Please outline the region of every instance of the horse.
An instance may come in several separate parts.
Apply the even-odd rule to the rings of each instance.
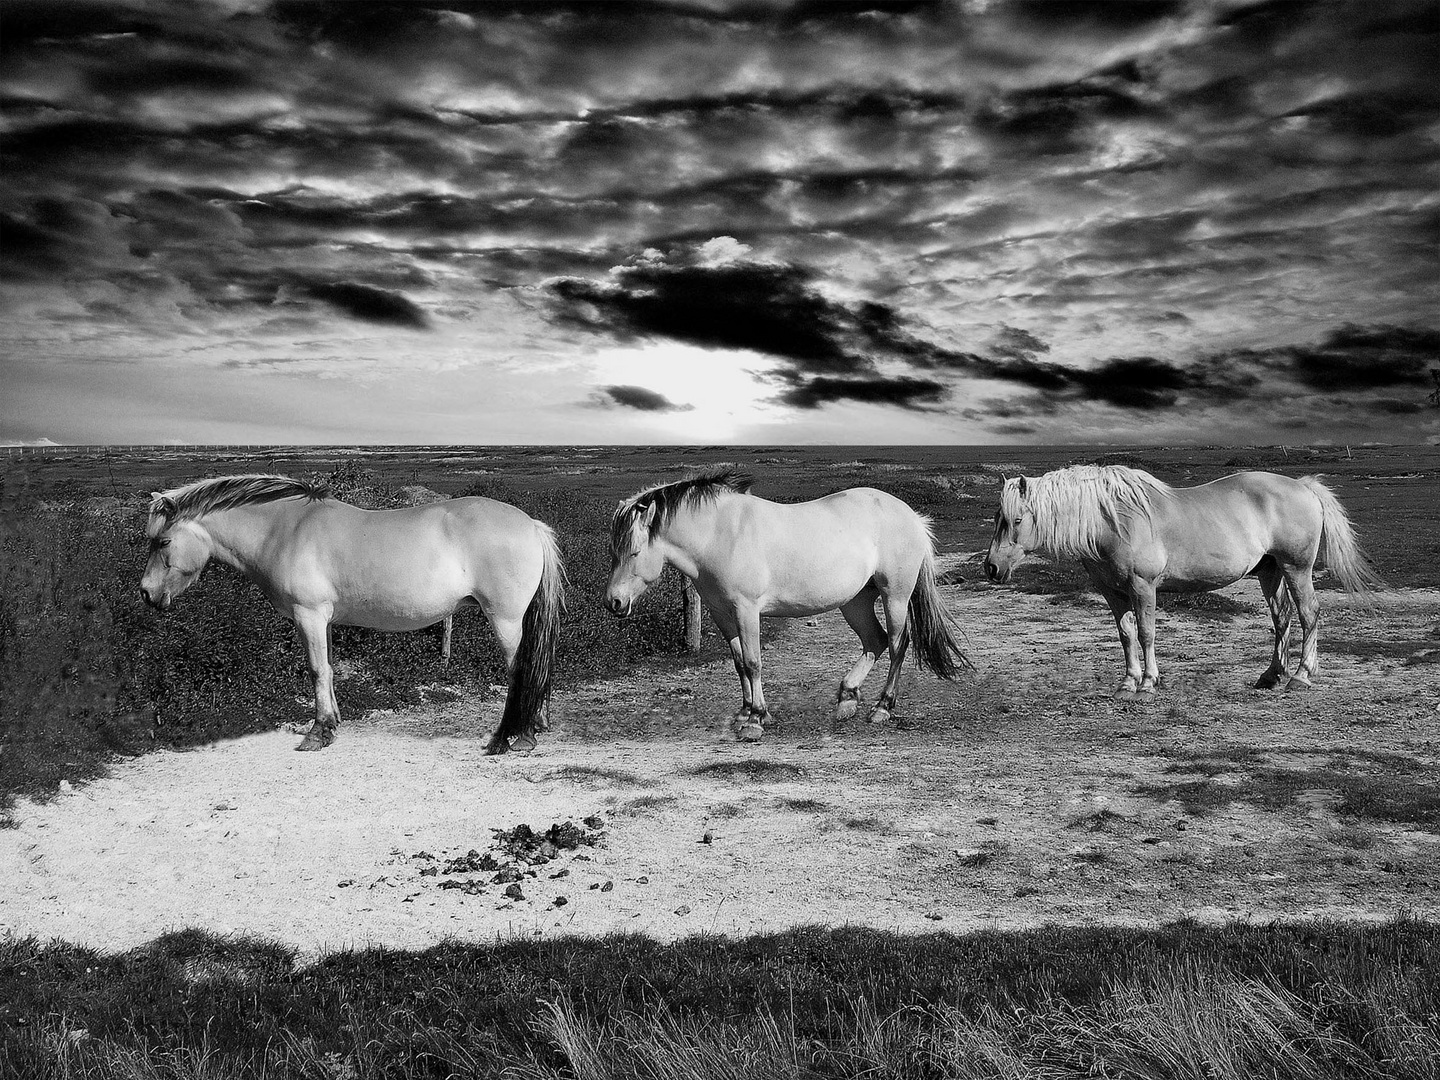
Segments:
[[[902,665],[912,638],[921,664],[950,681],[970,664],[956,638],[957,631],[940,602],[934,579],[934,545],[930,522],[896,497],[871,488],[853,488],[800,504],[778,504],[750,494],[751,480],[727,468],[714,468],[676,482],[646,488],[620,503],[613,517],[610,544],[612,565],[605,604],[615,616],[628,616],[638,598],[670,564],[691,581],[727,641],[741,688],[742,703],[733,720],[742,741],[759,741],[769,715],[762,686],[760,617],[801,617],[838,609],[861,641],[861,656],[840,682],[835,718],[846,721],[858,711],[859,688],[882,652],[888,650],[890,666],[882,694],[868,718],[873,722],[887,721],[894,709]],[[875,614],[877,598],[885,614],[884,628]]]
[[[566,576],[552,529],[510,505],[477,496],[396,509],[365,510],[331,497],[326,487],[275,475],[247,474],[202,480],[152,495],[146,531],[150,552],[139,588],[144,602],[163,611],[194,582],[212,557],[241,571],[259,586],[276,610],[295,622],[304,646],[315,689],[315,718],[298,750],[317,751],[333,743],[339,721],[329,654],[331,624],[356,625],[391,631],[414,630],[434,624],[464,606],[479,606],[496,632],[507,664],[509,683],[503,715],[485,753],[533,748],[549,700]]]
[[[1318,667],[1318,604],[1312,579],[1317,558],[1322,558],[1347,591],[1359,594],[1381,586],[1380,580],[1358,542],[1348,516],[1333,492],[1314,475],[1296,479],[1268,472],[1239,472],[1197,487],[1174,488],[1144,471],[1123,466],[1077,466],[1053,471],[1036,478],[1018,477],[1005,480],[984,569],[991,583],[1007,583],[1028,549],[1046,550],[1058,557],[1077,557],[1112,611],[1125,657],[1125,675],[1115,692],[1120,696],[1154,692],[1160,680],[1154,648],[1156,592],[1193,593],[1218,589],[1247,576],[1257,576],[1273,623],[1274,647],[1271,663],[1255,683],[1255,689],[1273,689],[1287,678],[1292,617],[1298,617],[1302,638],[1301,662],[1285,683],[1286,690],[1309,689]]]

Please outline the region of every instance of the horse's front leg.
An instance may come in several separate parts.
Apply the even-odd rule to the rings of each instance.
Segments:
[[[1154,647],[1156,600],[1156,591],[1153,583],[1142,578],[1133,578],[1130,585],[1130,599],[1140,651],[1143,653],[1144,670],[1138,689],[1139,693],[1152,693],[1156,690],[1160,677]]]
[[[740,636],[739,621],[734,612],[724,603],[707,604],[708,610],[729,647],[733,666],[740,684],[742,703],[732,717],[731,727],[736,730],[747,721],[752,711],[752,691],[745,669]]]
[[[313,681],[315,698],[315,721],[297,750],[314,751],[323,749],[335,741],[339,720],[339,712],[333,689],[333,672],[329,658],[330,610],[296,609],[293,617],[302,639]]]
[[[1112,612],[1124,656],[1125,674],[1116,691],[1116,695],[1128,695],[1137,692],[1143,677],[1143,673],[1135,615],[1131,608],[1128,593],[1102,586],[1101,590]]]
[[[740,719],[737,735],[743,741],[752,742],[759,741],[763,735],[763,726],[768,717],[763,691],[760,637],[760,620],[758,610],[739,613],[739,634],[741,677],[746,696],[745,704],[749,712]]]

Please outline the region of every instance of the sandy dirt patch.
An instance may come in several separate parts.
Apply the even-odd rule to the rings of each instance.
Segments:
[[[1319,685],[1308,694],[1258,693],[1249,688],[1268,660],[1268,626],[1253,582],[1224,593],[1254,608],[1231,619],[1161,614],[1158,640],[1166,688],[1152,701],[1113,701],[1120,654],[1101,602],[946,588],[980,675],[957,687],[924,674],[907,677],[898,725],[832,724],[833,690],[857,645],[838,615],[790,622],[765,653],[767,692],[777,719],[761,745],[737,745],[727,731],[737,692],[728,659],[663,673],[641,670],[557,695],[554,729],[532,754],[484,758],[484,738],[499,712],[497,699],[368,716],[344,724],[339,742],[322,754],[293,754],[296,736],[277,732],[120,763],[107,776],[40,805],[21,802],[17,828],[0,832],[0,930],[119,950],[182,927],[267,937],[310,952],[379,944],[408,948],[498,936],[635,931],[666,939],[699,932],[746,934],[809,924],[859,924],[901,931],[1021,926],[1044,922],[1149,924],[1178,918],[1387,917],[1402,909],[1440,916],[1440,836],[1434,823],[1385,819],[1435,792],[1440,668],[1416,655],[1439,644],[1440,592],[1412,589],[1383,595],[1372,609],[1325,592]],[[493,830],[587,818],[603,818],[601,840],[524,870],[517,900],[487,871],[444,874],[445,861],[491,848]],[[1394,782],[1402,802],[1371,803],[1371,816],[1349,814],[1344,793]],[[884,664],[865,686],[873,701]]]

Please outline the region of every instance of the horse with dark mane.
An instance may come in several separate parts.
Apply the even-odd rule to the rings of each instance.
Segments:
[[[843,721],[856,713],[860,686],[882,652],[888,651],[891,669],[870,720],[885,721],[894,710],[902,664],[912,640],[921,663],[943,678],[954,679],[968,664],[936,589],[931,524],[902,501],[882,491],[859,487],[800,504],[778,504],[750,494],[750,480],[721,467],[672,483],[648,488],[621,502],[613,518],[611,534],[612,570],[606,594],[607,605],[616,616],[628,616],[637,597],[671,564],[691,581],[729,644],[743,699],[735,718],[738,735],[749,742],[760,739],[768,714],[762,685],[760,623],[761,616],[800,617],[838,609],[861,641],[861,655],[839,685],[836,716]],[[878,599],[885,619],[883,627],[875,612]]]
[[[1313,585],[1313,568],[1321,558],[1349,592],[1363,592],[1380,585],[1337,498],[1317,477],[1294,478],[1267,472],[1241,472],[1193,488],[1173,488],[1146,472],[1122,466],[1072,466],[1034,478],[1020,477],[1005,480],[985,568],[991,582],[1006,583],[1027,550],[1045,550],[1059,557],[1077,557],[1111,608],[1125,656],[1125,675],[1116,693],[1154,692],[1160,678],[1153,645],[1157,592],[1195,593],[1221,588],[1249,575],[1257,577],[1272,618],[1275,642],[1271,663],[1255,684],[1257,689],[1273,689],[1288,673],[1291,618],[1300,621],[1301,661],[1285,685],[1292,690],[1309,687],[1318,666],[1318,603]]]
[[[140,586],[144,600],[163,611],[194,582],[212,557],[242,571],[299,630],[315,685],[315,721],[298,750],[320,750],[334,741],[339,719],[329,655],[330,626],[337,623],[394,631],[416,630],[443,620],[461,606],[479,606],[495,630],[507,662],[509,685],[503,716],[486,752],[532,747],[550,694],[565,574],[551,528],[504,503],[475,496],[392,510],[364,510],[330,497],[325,488],[280,476],[242,475],[202,480],[173,490],[153,493],[147,527],[151,550]]]

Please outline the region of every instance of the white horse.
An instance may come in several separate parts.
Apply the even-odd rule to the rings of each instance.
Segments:
[[[1041,549],[1060,557],[1077,557],[1111,608],[1125,656],[1125,676],[1116,693],[1154,692],[1160,678],[1154,650],[1156,591],[1185,593],[1213,591],[1251,574],[1258,578],[1272,618],[1275,639],[1272,661],[1255,685],[1257,689],[1272,689],[1288,674],[1291,615],[1298,616],[1302,635],[1301,661],[1285,686],[1291,690],[1308,688],[1318,669],[1318,605],[1311,573],[1320,556],[1349,592],[1364,592],[1380,582],[1360,547],[1346,513],[1331,491],[1317,477],[1292,478],[1268,472],[1241,472],[1192,488],[1173,488],[1143,471],[1120,466],[1074,466],[1031,478],[1010,478],[1003,487],[985,570],[991,582],[1006,583],[1028,550]]]
[[[855,488],[801,504],[777,504],[749,494],[749,480],[721,468],[640,492],[620,504],[612,522],[612,569],[606,595],[607,605],[616,616],[628,615],[637,597],[659,577],[668,562],[692,582],[729,644],[743,697],[735,719],[739,737],[749,742],[761,738],[768,713],[762,686],[760,628],[761,616],[799,617],[839,609],[862,643],[862,654],[840,684],[836,716],[843,721],[857,712],[859,688],[883,650],[889,649],[890,668],[883,692],[869,719],[887,720],[894,708],[904,656],[913,637],[920,662],[942,677],[953,680],[968,664],[935,588],[931,523],[897,498],[876,489]],[[883,629],[874,609],[879,598],[886,620]]]
[[[551,528],[509,505],[485,498],[464,498],[393,510],[364,510],[327,496],[325,488],[278,476],[242,475],[203,480],[170,491],[153,493],[147,528],[151,551],[140,586],[144,601],[164,611],[195,580],[211,557],[238,569],[257,584],[277,610],[297,623],[314,681],[316,719],[298,750],[320,750],[334,741],[339,720],[329,656],[330,626],[335,623],[404,632],[432,625],[462,606],[479,605],[496,632],[508,666],[509,687],[503,715],[486,753],[531,748],[549,698],[565,575]]]

